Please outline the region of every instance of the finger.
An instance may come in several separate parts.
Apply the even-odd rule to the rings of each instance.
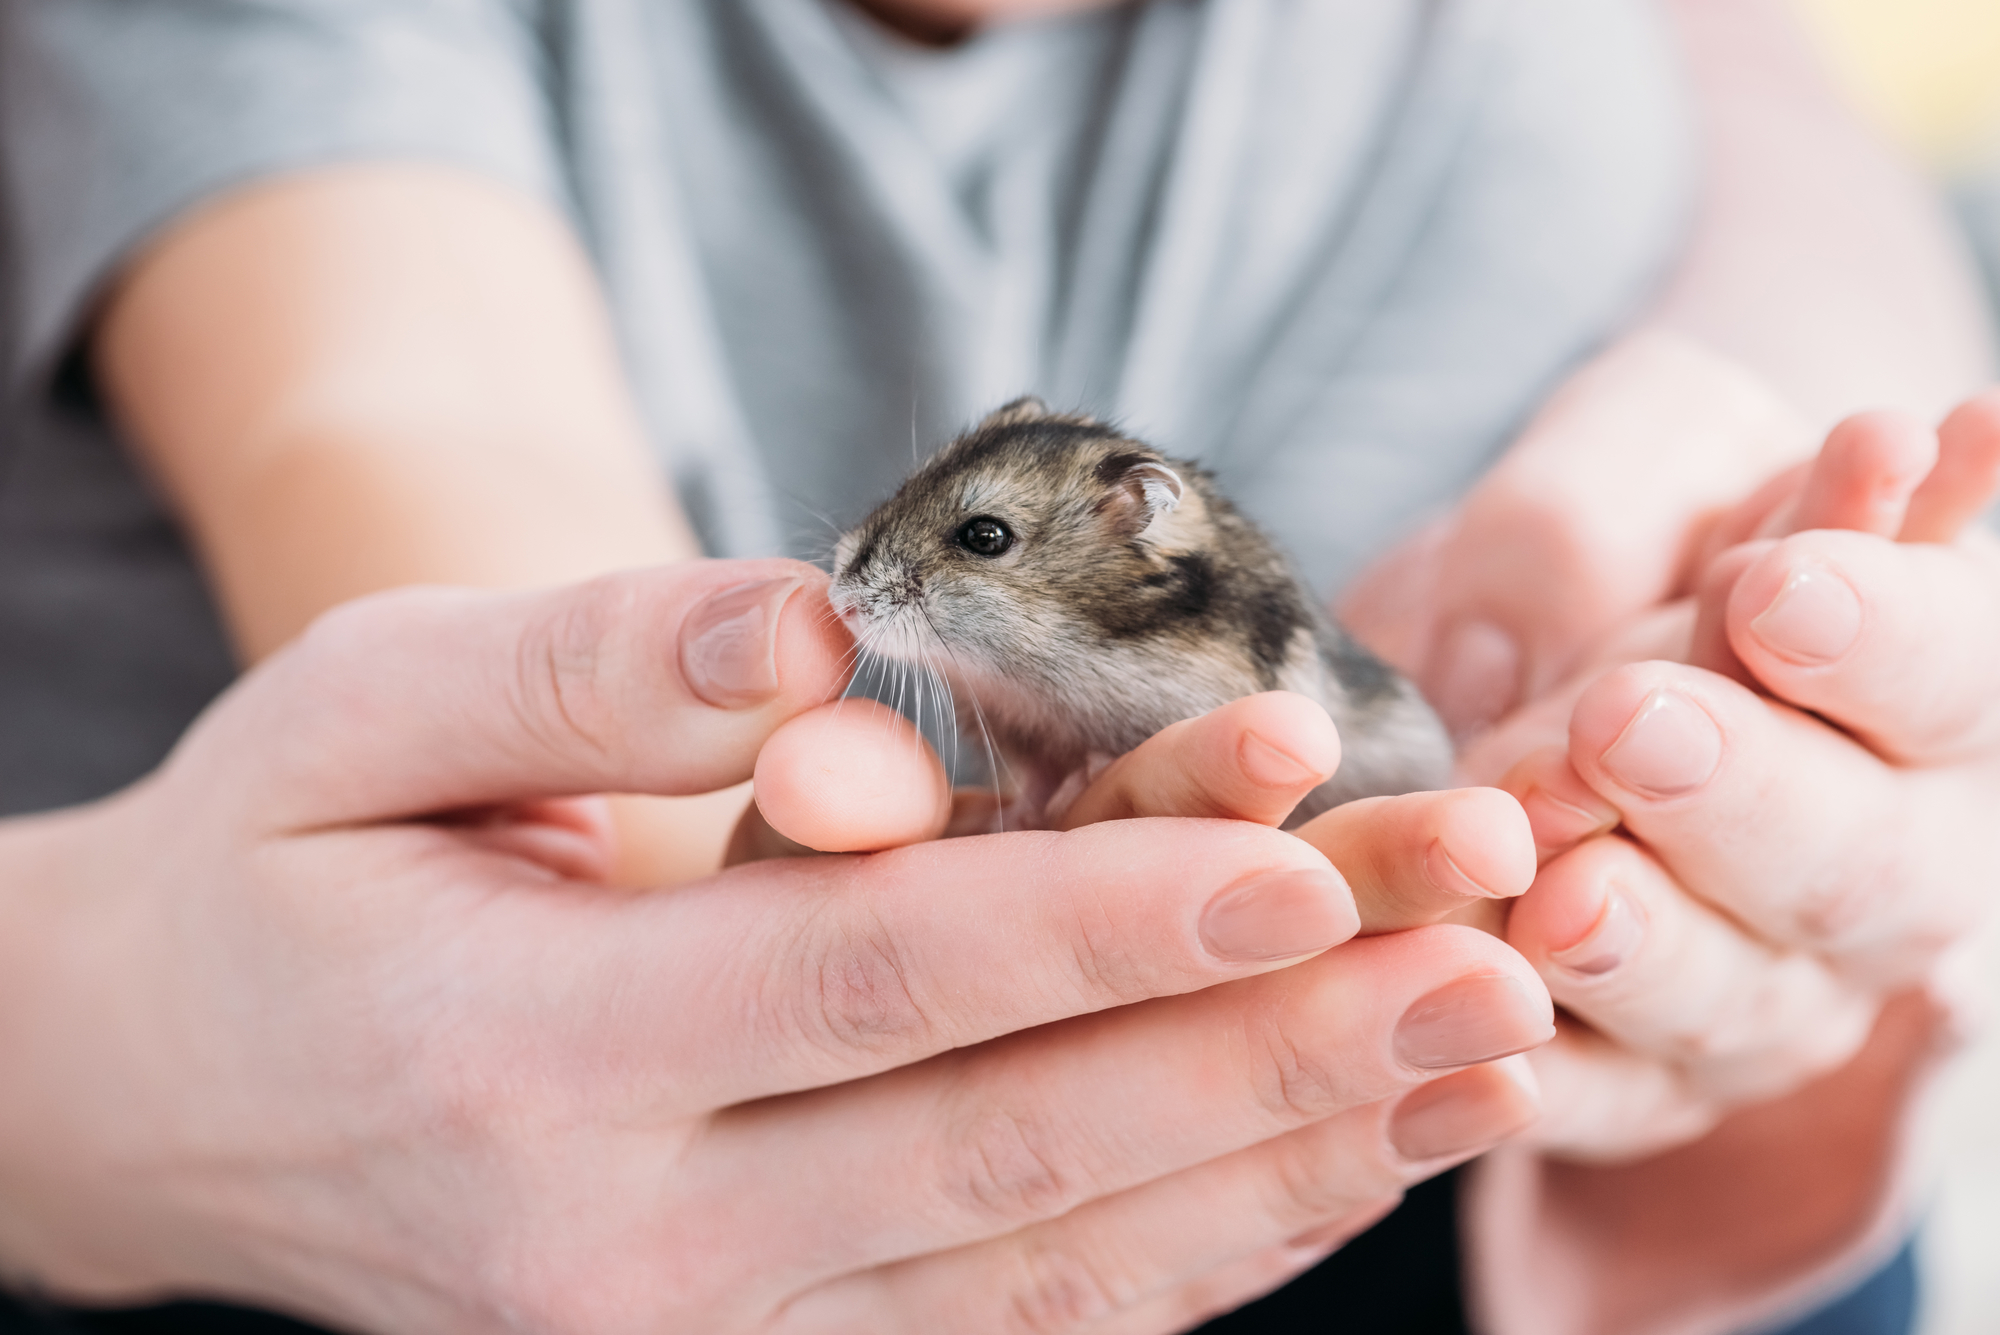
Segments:
[[[1977,869],[1967,863],[1967,830],[1980,829],[1982,795],[1943,771],[1938,777],[1893,770],[1856,742],[1808,715],[1758,697],[1731,681],[1684,665],[1652,662],[1615,669],[1587,688],[1572,715],[1570,758],[1579,775],[1622,813],[1624,826],[1687,888],[1773,944],[1825,954],[1848,972],[1891,981],[1924,969],[1978,910]]]
[[[449,813],[440,822],[459,832],[470,843],[544,867],[558,877],[601,884],[610,882],[617,858],[617,837],[608,801],[600,796],[505,804]]]
[[[910,1253],[918,1241],[970,1243],[1005,1236],[1100,1199],[1406,1091],[1443,1071],[1512,1054],[1547,1040],[1553,1029],[1546,994],[1521,959],[1493,937],[1469,928],[1440,926],[1352,943],[1318,960],[1255,979],[1071,1021],[862,1082],[732,1111],[714,1125],[703,1144],[718,1202],[752,1189],[776,1161],[794,1165],[787,1187],[804,1220],[835,1212],[848,1220],[846,1252],[821,1257],[826,1276]]]
[[[1743,500],[1701,524],[1685,565],[1679,587],[1684,589],[1697,582],[1699,576],[1724,550],[1756,539],[1760,533],[1777,533],[1783,519],[1792,513],[1795,499],[1818,460],[1814,457],[1775,472]]]
[[[1345,876],[1354,893],[1364,935],[1394,931],[1436,922],[1476,901],[1506,899],[1525,892],[1535,876],[1531,831],[1519,804],[1507,794],[1492,788],[1468,788],[1359,800],[1328,811],[1294,832],[1326,855]]]
[[[1745,543],[1720,552],[1703,572],[1695,596],[1696,618],[1685,661],[1754,688],[1759,687],[1755,676],[1739,659],[1729,641],[1727,618],[1728,601],[1744,572],[1776,545],[1776,540],[1768,539]]]
[[[1575,1021],[1559,1018],[1557,1038],[1528,1056],[1542,1092],[1544,1114],[1525,1135],[1539,1150],[1565,1159],[1588,1163],[1628,1163],[1697,1140],[1714,1128],[1724,1112],[1720,1105],[1692,1094],[1679,1069],[1658,1058],[1620,1046]]]
[[[784,723],[769,737],[755,763],[755,794],[758,809],[778,834],[807,848],[830,852],[868,851],[939,838],[953,814],[953,793],[942,763],[917,728],[899,712],[871,700],[853,699],[823,706]]]
[[[1731,591],[1726,610],[1728,640],[1737,657],[1764,687],[1792,704],[1819,713],[1853,732],[1889,759],[1910,764],[1940,764],[2000,749],[2000,558],[1990,544],[1962,547],[1888,543],[1857,534],[1820,532],[1797,535],[1766,551],[1750,564]]]
[[[1801,453],[1804,426],[1759,383],[1691,342],[1663,334],[1626,339],[1569,381],[1463,503],[1454,530],[1430,559],[1441,594],[1433,636],[1413,674],[1458,738],[1468,736],[1569,675],[1575,664],[1607,631],[1671,595],[1683,579],[1682,564],[1699,524]]]
[[[1655,1059],[1681,1072],[1688,1091],[1699,1098],[1737,1103],[1781,1093],[1845,1061],[1864,1041],[1872,1016],[1872,1003],[1810,954],[1770,947],[1718,912],[1684,893],[1654,859],[1626,839],[1607,837],[1589,841],[1543,868],[1534,889],[1514,905],[1506,937],[1539,971],[1557,1002],[1627,1051]]]
[[[1938,462],[1911,499],[1899,540],[1904,542],[1947,543],[1955,540],[1964,527],[1991,503],[2000,485],[2000,389],[1972,399],[1949,415],[1939,430]]]
[[[1907,508],[1939,457],[1938,435],[1922,421],[1905,413],[1878,411],[1854,415],[1833,428],[1808,474],[1793,506],[1776,511],[1762,536],[1774,537],[1812,529],[1842,529],[1893,538],[1903,526]]]
[[[256,808],[245,817],[278,828],[326,826],[397,818],[501,802],[609,791],[674,795],[713,791],[749,777],[758,748],[779,722],[819,703],[836,688],[850,641],[824,602],[825,575],[796,562],[718,560],[612,576],[569,588],[525,594],[418,588],[374,596],[335,609],[238,686],[246,701],[197,725],[176,763],[225,768]],[[261,769],[245,780],[245,762]]]
[[[1179,816],[1241,819],[1273,826],[1280,824],[1309,792],[1336,772],[1341,749],[1333,723],[1323,707],[1301,695],[1279,691],[1243,697],[1200,717],[1172,725],[1110,764],[1056,820],[1057,828],[1070,829],[1099,821],[1149,816]]]
[[[1528,820],[1538,865],[1594,836],[1616,828],[1621,814],[1576,775],[1565,746],[1542,746],[1522,758],[1501,780],[1497,786],[1515,797]]]
[[[987,1329],[993,1313],[1016,1314],[1021,1328],[1038,1331],[1144,1329],[1170,1305],[1194,1302],[1179,1314],[1199,1318],[1221,1294],[1190,1292],[1190,1282],[1260,1258],[1290,1251],[1294,1274],[1385,1213],[1405,1188],[1528,1126],[1537,1111],[1532,1075],[1513,1061],[1463,1071],[1423,1086],[1400,1101],[1357,1108],[1213,1161],[1084,1206],[1060,1218],[975,1246],[878,1270],[853,1286],[865,1293],[828,1294],[854,1310],[891,1312],[897,1317],[869,1327],[897,1332]],[[1262,1289],[1226,1293],[1234,1306]]]
[[[576,895],[485,897],[448,945],[467,975],[439,1029],[469,1053],[486,1043],[510,1070],[529,1049],[555,1073],[543,1095],[588,1102],[602,1115],[622,1106],[634,1117],[690,1112],[861,1077],[1039,1024],[1261,973],[1348,939],[1358,925],[1346,885],[1315,850],[1286,834],[1239,822],[1123,821],[1065,834],[1030,832],[922,844],[879,854],[751,863],[665,895],[607,898],[596,913],[579,915]],[[537,990],[520,988],[524,970],[544,980]]]

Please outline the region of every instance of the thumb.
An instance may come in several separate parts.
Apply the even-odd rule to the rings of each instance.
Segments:
[[[1628,336],[1581,369],[1554,395],[1429,544],[1427,630],[1405,665],[1460,739],[1478,731],[1521,702],[1560,682],[1593,644],[1629,619],[1675,594],[1684,580],[1693,541],[1707,519],[1811,446],[1804,424],[1754,378],[1685,338],[1656,331]]]
[[[605,791],[680,795],[712,791],[749,778],[760,744],[779,724],[836,692],[851,642],[826,603],[824,574],[797,562],[768,560],[696,562],[610,576],[572,587],[521,594],[426,588],[375,595],[335,609],[220,699],[167,763],[197,769],[217,797],[234,792],[249,823],[279,830],[392,820],[481,805]]]

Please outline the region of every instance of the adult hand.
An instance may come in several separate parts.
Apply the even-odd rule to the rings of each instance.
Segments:
[[[412,591],[350,604],[251,674],[209,712],[157,775],[104,804],[0,831],[8,892],[0,938],[0,1258],[54,1294],[103,1302],[200,1292],[266,1303],[358,1329],[460,1331],[1174,1329],[1280,1282],[1366,1223],[1399,1188],[1519,1127],[1533,1103],[1506,1065],[1463,1068],[1534,1045],[1550,1033],[1546,995],[1517,955],[1490,936],[1446,925],[1338,946],[1358,925],[1346,887],[1311,846],[1245,821],[1142,820],[925,844],[881,854],[756,863],[666,894],[611,890],[595,878],[608,859],[581,792],[692,793],[741,781],[773,728],[823,699],[840,662],[817,576],[787,563],[702,563],[529,596]]]

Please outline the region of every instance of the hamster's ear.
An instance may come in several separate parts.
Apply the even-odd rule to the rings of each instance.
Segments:
[[[1106,459],[1097,469],[1098,478],[1109,486],[1097,509],[1123,538],[1145,537],[1155,525],[1179,506],[1184,496],[1185,486],[1180,476],[1164,462],[1137,454],[1118,454]]]
[[[986,418],[981,426],[1000,426],[1015,425],[1047,418],[1053,415],[1047,405],[1037,397],[1026,395],[1015,399],[997,409]]]

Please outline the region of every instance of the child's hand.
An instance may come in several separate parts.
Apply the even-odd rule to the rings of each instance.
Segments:
[[[1733,677],[1657,661],[1614,670],[1584,690],[1571,718],[1565,759],[1537,754],[1504,782],[1526,800],[1547,865],[1513,916],[1508,937],[1538,963],[1557,998],[1596,1031],[1570,1033],[1542,1061],[1568,1092],[1540,1133],[1552,1147],[1615,1156],[1686,1137],[1744,1101],[1787,1092],[1855,1055],[1886,995],[1924,981],[1937,961],[1983,916],[2000,849],[1990,821],[2000,784],[2000,544],[1958,531],[1990,500],[2000,459],[2000,395],[1963,406],[1937,435],[1889,414],[1853,419],[1834,432],[1816,464],[1730,517],[1739,532],[1767,535],[1720,553],[1704,578],[1692,657]],[[1623,822],[1622,837],[1579,839],[1562,824],[1580,809]],[[1670,979],[1710,978],[1666,1008],[1656,998]]]

